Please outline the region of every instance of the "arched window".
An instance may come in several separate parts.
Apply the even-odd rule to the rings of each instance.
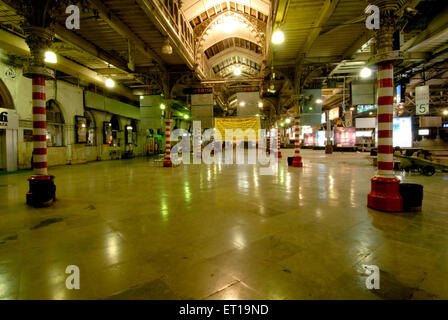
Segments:
[[[47,101],[46,105],[47,123],[47,146],[52,147],[63,146],[63,131],[64,121],[62,113],[59,106],[55,100],[51,99],[52,100]]]
[[[14,109],[14,105],[12,97],[8,89],[2,80],[0,78],[0,108],[13,109]]]
[[[85,116],[87,120],[87,125],[86,123],[87,129],[87,145],[92,145],[90,146],[96,145],[96,127],[95,120],[93,115],[90,111],[86,111],[85,114]]]

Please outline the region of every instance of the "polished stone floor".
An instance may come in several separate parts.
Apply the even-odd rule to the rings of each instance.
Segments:
[[[25,206],[28,172],[0,177],[0,298],[5,299],[439,299],[448,297],[448,175],[439,173],[432,177],[416,175],[399,176],[402,180],[424,184],[423,212],[392,214],[373,211],[366,207],[366,199],[375,170],[367,160],[367,154],[352,153],[327,155],[322,151],[303,150],[304,168],[291,168],[286,165],[286,156],[292,155],[293,150],[285,150],[278,172],[274,175],[260,175],[257,165],[184,165],[174,168],[163,168],[146,159],[101,162],[53,168],[49,171],[56,176],[58,201],[51,207],[39,210]],[[380,290],[370,290],[365,287],[366,274],[362,265],[376,265],[381,269]],[[69,264],[80,267],[80,290],[67,290],[65,269]]]

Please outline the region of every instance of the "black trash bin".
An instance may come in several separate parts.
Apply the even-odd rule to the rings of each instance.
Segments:
[[[289,157],[287,158],[288,164],[288,166],[292,166],[292,164],[294,157]]]
[[[404,211],[421,211],[422,206],[423,194],[423,186],[418,184],[406,183],[401,183],[399,190],[401,195],[403,199],[403,207]]]
[[[43,175],[41,176],[32,176],[28,179],[29,183],[29,191],[26,195],[27,204],[37,207],[41,207],[49,205],[51,201],[56,201],[56,187],[54,183],[54,176],[48,175]]]

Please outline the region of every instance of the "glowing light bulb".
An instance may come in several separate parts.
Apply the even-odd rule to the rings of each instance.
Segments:
[[[237,76],[241,75],[241,69],[237,67],[233,70],[235,71],[233,72],[235,76]]]
[[[113,88],[115,85],[115,81],[109,78],[108,78],[105,83],[106,87],[111,88]]]
[[[277,30],[273,33],[272,38],[272,42],[275,44],[280,44],[284,42],[284,34],[281,30]]]
[[[360,75],[363,78],[369,78],[372,74],[372,70],[370,68],[366,67],[361,70]]]
[[[45,54],[45,59],[44,61],[48,63],[57,63],[57,58],[56,54],[52,51],[46,51]]]

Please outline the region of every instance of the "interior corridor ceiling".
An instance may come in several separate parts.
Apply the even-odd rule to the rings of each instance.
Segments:
[[[60,62],[53,66],[61,78],[85,86],[104,86],[104,79],[112,78],[118,85],[111,93],[138,103],[138,96],[163,87],[162,78],[169,74],[168,83],[171,87],[182,81],[184,86],[198,87],[213,86],[218,103],[224,110],[237,90],[250,86],[260,89],[261,97],[266,100],[264,111],[267,115],[287,113],[294,105],[294,98],[304,87],[323,87],[324,108],[342,103],[344,78],[347,86],[351,80],[357,78],[361,69],[368,65],[375,52],[374,33],[364,27],[367,1],[361,0],[171,0],[83,0],[81,15],[81,30],[69,30],[65,28],[66,13],[61,9],[54,18],[55,40],[51,48],[58,56]],[[417,79],[413,83],[418,83],[419,72],[440,66],[446,59],[448,15],[446,0],[396,0],[398,19],[396,28],[400,31],[404,60],[396,69],[400,79]],[[0,31],[4,40],[0,39],[1,45],[10,49],[9,54],[25,61],[30,53],[24,41],[23,23],[29,14],[23,5],[34,0],[0,0]],[[285,34],[285,42],[276,45],[271,43],[271,34],[279,29]],[[172,47],[172,54],[166,54],[163,50],[167,43]],[[179,99],[182,90],[178,88],[172,90]],[[431,81],[445,82],[436,78]],[[234,74],[237,68],[241,75]]]

